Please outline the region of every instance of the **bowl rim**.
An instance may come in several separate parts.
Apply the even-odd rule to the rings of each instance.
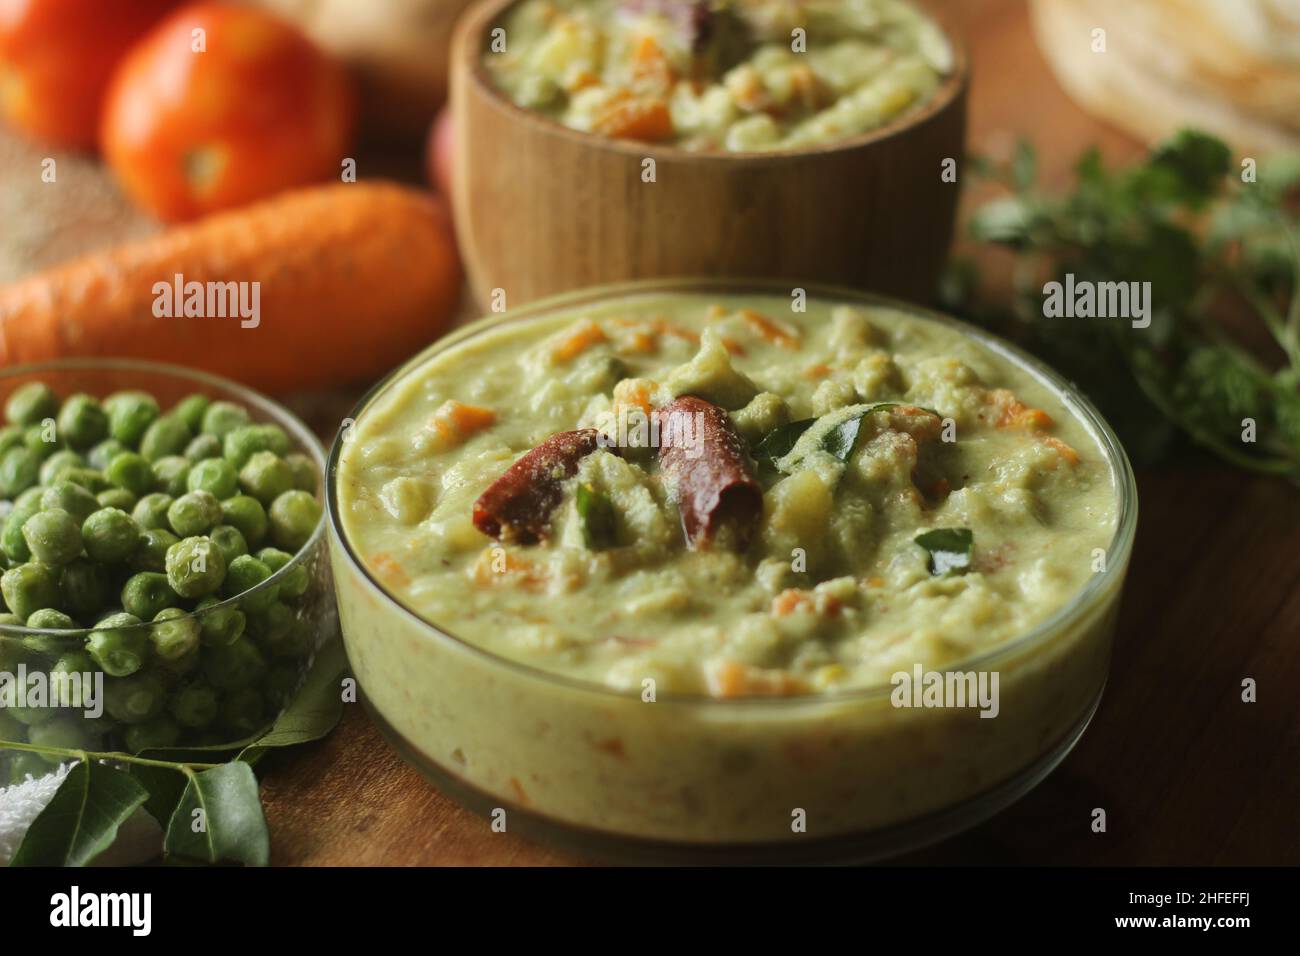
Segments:
[[[452,43],[452,83],[462,74],[491,105],[542,134],[566,139],[575,144],[606,150],[639,160],[646,159],[725,163],[735,161],[773,166],[829,154],[868,148],[928,122],[951,106],[963,110],[970,77],[970,58],[962,33],[957,28],[951,11],[932,0],[902,0],[926,14],[943,32],[953,53],[953,66],[933,95],[918,109],[903,113],[881,126],[840,140],[790,149],[763,151],[692,150],[674,145],[611,138],[567,126],[539,112],[516,105],[492,81],[482,57],[488,27],[496,23],[509,8],[525,0],[477,0],[458,20]]]
[[[0,390],[9,379],[55,372],[98,371],[133,371],[168,376],[221,390],[237,397],[240,402],[261,411],[272,422],[285,428],[300,447],[309,453],[321,477],[318,498],[323,505],[326,494],[324,476],[328,458],[320,439],[293,413],[284,406],[248,385],[205,371],[175,364],[128,358],[96,358],[76,357],[15,365],[0,369]],[[194,609],[170,620],[176,621],[201,618],[221,609],[237,606],[243,599],[276,586],[295,569],[305,564],[318,550],[327,525],[327,516],[323,507],[321,516],[307,542],[280,568],[254,587],[199,610]],[[70,641],[81,640],[95,631],[94,627],[71,629],[47,629],[0,623],[0,638],[50,637]],[[115,626],[113,630],[131,631],[151,628],[155,621],[142,621],[137,624]]]
[[[777,280],[706,277],[678,277],[610,283],[536,300],[515,309],[477,319],[429,345],[383,377],[354,406],[330,447],[325,481],[326,517],[332,537],[355,575],[429,639],[442,640],[487,662],[551,685],[625,701],[635,693],[548,670],[503,655],[454,634],[450,629],[429,621],[384,587],[361,561],[342,526],[338,495],[338,473],[344,441],[350,440],[362,415],[398,382],[436,356],[498,328],[613,299],[662,294],[790,294],[791,284]],[[1105,566],[1064,604],[1033,627],[1012,639],[947,664],[944,671],[978,671],[999,660],[1012,657],[1065,631],[1113,592],[1118,599],[1132,551],[1138,516],[1138,497],[1134,472],[1119,439],[1092,402],[1076,386],[1040,360],[990,332],[934,310],[878,294],[826,284],[799,284],[810,299],[890,309],[955,330],[1023,369],[1058,396],[1089,429],[1105,454],[1118,501],[1114,534],[1105,547]],[[655,702],[718,707],[822,706],[881,698],[895,692],[890,682],[823,694],[811,693],[779,697],[748,697],[721,699],[698,693],[657,693]]]

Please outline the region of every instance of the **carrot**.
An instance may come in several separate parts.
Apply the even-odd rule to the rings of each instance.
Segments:
[[[567,362],[588,349],[607,340],[606,335],[598,324],[592,320],[586,319],[575,324],[565,337],[552,350],[552,359],[558,363]]]
[[[674,129],[670,111],[665,101],[651,97],[624,97],[611,104],[593,123],[593,131],[611,138],[631,139],[647,142],[660,142],[673,138]]]
[[[799,335],[785,328],[775,320],[752,309],[742,309],[739,314],[762,338],[783,348],[796,349],[801,345]]]
[[[717,659],[706,663],[704,667],[707,688],[710,695],[719,698],[732,698],[750,696],[789,696],[805,692],[808,686],[801,678],[780,669],[765,669],[731,660]]]
[[[1006,389],[995,389],[986,394],[985,401],[993,406],[999,412],[995,423],[998,428],[1023,428],[1032,430],[1050,428],[1054,423],[1049,414],[1042,410],[1027,406],[1014,393]]]
[[[772,615],[777,617],[786,616],[797,612],[819,614],[829,617],[837,617],[843,604],[835,597],[797,589],[785,589],[773,599],[771,611]]]
[[[281,391],[374,378],[441,333],[454,315],[461,284],[460,267],[448,218],[430,194],[380,181],[312,187],[162,232],[156,236],[90,255],[0,288],[0,367],[72,356],[134,357],[184,364],[227,375],[267,391]],[[186,286],[207,291],[210,283],[244,283],[246,305],[257,288],[257,319],[185,316]],[[160,317],[174,292],[176,275],[182,276],[182,301],[171,303],[173,317]],[[202,295],[205,315],[208,301],[229,299]]]
[[[1049,446],[1055,449],[1066,462],[1071,465],[1078,465],[1080,458],[1078,452],[1069,445],[1060,439],[1053,436],[1043,436],[1042,441]]]
[[[615,407],[622,406],[635,406],[648,416],[652,409],[651,394],[656,384],[646,379],[626,379],[616,384],[613,390],[613,400]]]
[[[404,587],[409,584],[410,580],[400,562],[387,552],[378,552],[371,556],[370,564],[377,575],[386,583],[396,587]]]
[[[464,404],[454,400],[447,400],[435,412],[430,423],[441,439],[444,447],[449,447],[463,442],[474,434],[491,426],[496,420],[496,414],[492,409]]]
[[[541,591],[545,585],[544,575],[532,562],[508,550],[502,555],[496,555],[497,546],[490,546],[480,553],[470,571],[471,578],[476,585],[483,587],[490,587],[502,582],[518,585],[529,591]]]
[[[834,371],[832,367],[822,363],[818,363],[804,369],[802,374],[805,378],[814,379],[823,378],[830,374]]]

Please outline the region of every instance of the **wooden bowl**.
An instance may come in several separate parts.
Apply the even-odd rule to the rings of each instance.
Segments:
[[[925,107],[870,132],[831,145],[774,153],[694,152],[675,147],[609,139],[568,128],[540,114],[518,107],[496,89],[482,61],[491,29],[516,0],[480,0],[459,21],[451,52],[451,98],[456,134],[453,206],[458,235],[473,291],[482,303],[494,303],[492,291],[502,289],[508,306],[572,289],[626,279],[684,276],[765,277],[845,285],[918,301],[932,300],[953,232],[960,185],[941,179],[943,161],[963,157],[968,69],[966,50],[942,15],[925,3],[920,4],[945,28],[954,49],[954,69]],[[642,181],[644,160],[655,160],[655,182]]]

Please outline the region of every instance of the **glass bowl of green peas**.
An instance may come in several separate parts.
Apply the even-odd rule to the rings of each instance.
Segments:
[[[297,691],[315,652],[337,627],[322,521],[324,451],[307,426],[273,401],[232,381],[180,367],[130,360],[68,360],[3,370],[0,379],[0,786],[42,774],[77,752],[125,752],[236,745],[267,727]]]

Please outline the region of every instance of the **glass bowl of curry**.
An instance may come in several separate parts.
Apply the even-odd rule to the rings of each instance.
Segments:
[[[846,290],[680,279],[592,289],[473,323],[410,360],[365,397],[332,449],[328,472],[329,525],[344,642],[366,701],[396,747],[456,798],[511,827],[615,859],[706,861],[871,859],[939,839],[996,812],[1045,777],[1080,737],[1100,698],[1138,511],[1131,469],[1115,436],[1088,401],[1049,368],[985,332],[909,305]]]

